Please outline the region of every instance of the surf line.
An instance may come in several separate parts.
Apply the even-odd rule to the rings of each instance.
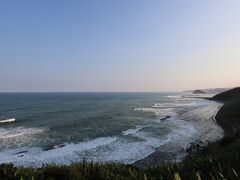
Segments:
[[[14,118],[9,118],[11,119],[0,120],[0,123],[8,123],[15,122],[17,120]]]

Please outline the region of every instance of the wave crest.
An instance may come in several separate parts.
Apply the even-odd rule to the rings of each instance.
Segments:
[[[9,118],[11,119],[0,120],[0,124],[7,123],[15,122],[17,120],[14,118]]]

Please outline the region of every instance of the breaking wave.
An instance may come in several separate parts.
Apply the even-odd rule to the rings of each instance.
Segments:
[[[15,122],[17,120],[15,118],[11,118],[11,119],[0,120],[0,124],[4,123],[8,123]]]

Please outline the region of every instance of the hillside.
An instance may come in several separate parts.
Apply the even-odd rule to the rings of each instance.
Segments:
[[[232,89],[221,93],[216,95],[215,96],[210,99],[212,100],[226,102],[230,102],[238,100],[239,102],[240,98],[240,87],[238,87],[233,89]]]
[[[230,88],[211,88],[209,89],[198,89],[202,91],[203,91],[207,94],[219,94],[226,91],[230,90]],[[195,91],[193,90],[188,90],[183,92],[189,93],[193,93]]]
[[[204,91],[200,90],[197,90],[193,91],[193,94],[206,94]]]
[[[223,102],[224,104],[216,116],[217,121],[225,130],[227,135],[232,135],[236,133],[240,130],[240,88],[238,87],[225,92],[219,94],[209,99],[213,100]]]

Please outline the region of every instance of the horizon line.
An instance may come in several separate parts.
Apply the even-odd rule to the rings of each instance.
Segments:
[[[10,92],[4,91],[0,91],[0,93],[172,93],[183,92],[187,90],[182,90],[184,91],[8,91]],[[191,91],[190,89],[189,91]]]

